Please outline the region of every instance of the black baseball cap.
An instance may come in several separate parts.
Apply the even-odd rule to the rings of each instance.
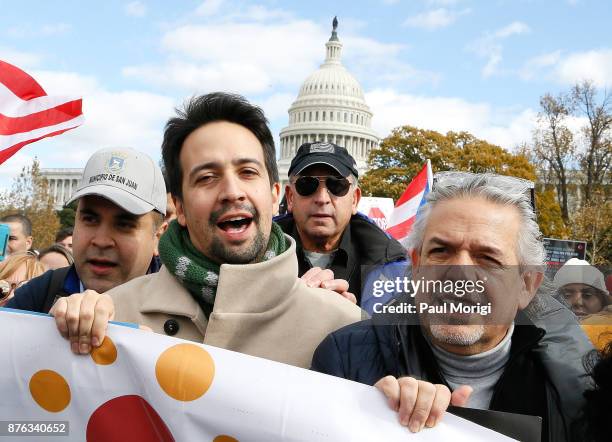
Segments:
[[[345,148],[332,143],[324,142],[315,142],[313,143],[305,143],[301,145],[291,163],[288,173],[290,176],[299,174],[306,168],[313,165],[320,164],[329,166],[336,170],[341,176],[345,177],[352,173],[357,179],[358,173],[355,160]]]

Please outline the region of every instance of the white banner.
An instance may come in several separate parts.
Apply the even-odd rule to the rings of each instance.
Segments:
[[[370,218],[374,220],[377,225],[383,230],[387,229],[389,220],[394,209],[394,203],[392,198],[372,197],[362,197],[359,202],[358,207],[358,211],[366,215]]]
[[[390,410],[382,394],[373,387],[230,351],[117,325],[109,325],[107,338],[102,348],[87,356],[72,355],[66,340],[59,335],[52,318],[0,310],[0,343],[3,355],[0,361],[0,408],[1,434],[7,434],[8,421],[16,432],[15,422],[30,421],[30,426],[18,428],[34,436],[48,430],[44,437],[21,437],[17,440],[138,441],[211,441],[215,442],[250,441],[357,441],[450,440],[454,442],[508,440],[504,436],[447,413],[435,429],[426,429],[414,435],[398,424],[396,413]],[[49,426],[36,428],[33,421],[69,424],[69,436],[58,436],[48,439],[58,427]]]

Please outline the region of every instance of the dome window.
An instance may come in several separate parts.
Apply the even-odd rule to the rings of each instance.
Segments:
[[[324,110],[322,113],[322,121],[326,121],[326,113]]]

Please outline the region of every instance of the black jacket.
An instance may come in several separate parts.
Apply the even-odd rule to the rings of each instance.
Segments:
[[[570,426],[582,401],[583,388],[575,388],[577,372],[585,375],[585,368],[577,365],[581,358],[549,358],[564,348],[583,348],[583,336],[574,334],[578,330],[568,326],[564,327],[564,331],[558,332],[556,326],[566,317],[565,312],[555,311],[556,305],[551,305],[547,319],[555,321],[548,337],[546,328],[536,327],[531,320],[523,316],[520,322],[533,325],[516,325],[512,339],[510,360],[496,386],[489,409],[543,417],[542,441],[570,441]],[[329,335],[319,346],[313,355],[312,370],[372,385],[385,376],[410,376],[436,383],[447,384],[428,344],[425,340],[418,325],[374,325],[376,318],[347,326]]]
[[[349,291],[357,297],[358,303],[361,307],[362,289],[362,280],[366,276],[362,274],[362,266],[383,266],[391,264],[407,265],[407,252],[401,244],[382,230],[370,219],[361,213],[354,214],[342,236],[339,248],[329,268],[334,272],[335,278],[348,280],[349,284]],[[305,255],[292,213],[274,218],[284,232],[296,240],[299,269],[299,276],[301,276],[312,267]]]
[[[15,290],[14,297],[9,300],[5,307],[18,309],[42,313],[48,313],[55,302],[59,297],[68,296],[72,294],[81,292],[81,281],[74,264],[71,266],[48,271],[41,275],[32,279],[27,283]],[[154,273],[160,270],[161,264],[159,257],[153,257],[147,273]]]

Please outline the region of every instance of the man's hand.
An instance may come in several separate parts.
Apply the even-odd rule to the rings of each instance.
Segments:
[[[322,288],[336,292],[354,304],[358,303],[357,302],[356,296],[348,291],[349,285],[347,281],[342,279],[334,279],[333,271],[326,269],[322,269],[318,267],[313,267],[306,272],[301,278],[309,287]]]
[[[386,397],[390,408],[398,412],[400,424],[407,427],[414,433],[420,431],[424,426],[433,427],[439,422],[449,405],[460,406],[465,406],[472,392],[472,388],[466,385],[460,387],[451,394],[450,390],[444,385],[434,384],[408,377],[396,378],[392,376],[386,376],[378,381],[374,386],[380,390]]]
[[[93,347],[98,347],[103,342],[108,324],[114,317],[114,305],[112,299],[107,294],[100,294],[92,290],[86,290],[85,292],[58,299],[51,309],[49,313],[55,317],[56,324],[61,335],[70,340],[71,350],[76,354],[88,354]]]

